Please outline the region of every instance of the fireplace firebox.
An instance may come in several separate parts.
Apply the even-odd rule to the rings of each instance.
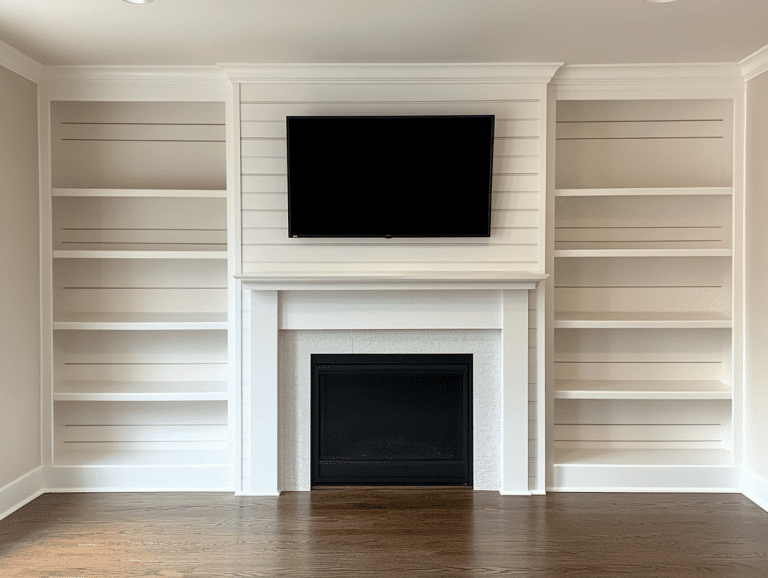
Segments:
[[[311,483],[313,487],[347,485],[435,485],[472,487],[472,354],[312,354],[311,359]]]

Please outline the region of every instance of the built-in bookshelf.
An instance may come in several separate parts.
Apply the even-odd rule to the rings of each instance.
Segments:
[[[560,100],[556,104],[554,222],[550,224],[553,239],[554,341],[551,386],[553,409],[551,489],[660,488],[711,487],[717,476],[707,479],[709,469],[734,464],[733,280],[733,100]],[[690,476],[675,479],[682,469],[696,466]]]
[[[53,344],[53,466],[65,468],[154,467],[209,468],[204,480],[220,485],[226,478],[215,473],[230,467],[231,436],[229,420],[227,280],[227,210],[224,103],[199,102],[56,102],[51,103],[51,168]],[[144,479],[138,468],[135,485],[163,486],[156,480]]]

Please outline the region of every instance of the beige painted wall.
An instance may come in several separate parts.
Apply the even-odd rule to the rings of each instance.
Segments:
[[[746,205],[746,376],[746,411],[745,415],[748,464],[761,477],[768,478],[768,73],[764,73],[749,82],[747,86]]]
[[[39,218],[37,123],[37,85],[0,66],[0,488],[41,465],[40,428],[40,334]]]

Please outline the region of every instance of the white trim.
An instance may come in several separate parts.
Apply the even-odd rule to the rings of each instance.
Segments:
[[[232,468],[227,465],[202,466],[198,465],[158,466],[87,466],[53,466],[46,469],[46,480],[49,487],[45,492],[132,492],[173,491],[177,492],[194,491],[233,492]]]
[[[44,69],[44,65],[4,42],[0,41],[0,65],[17,74],[35,83],[39,83]]]
[[[44,483],[44,469],[41,465],[33,470],[0,488],[0,520],[1,520],[42,494],[47,491],[43,489]]]
[[[407,83],[429,84],[434,83],[547,83],[563,63],[442,63],[394,64],[390,63],[292,64],[224,64],[218,65],[233,83],[251,82],[270,83],[348,83],[377,83],[384,82],[388,84]]]
[[[716,98],[728,99],[736,97],[743,88],[744,80],[738,63],[703,63],[699,64],[634,64],[612,65],[570,65],[562,67],[555,75],[550,84],[554,90],[553,97],[557,100],[610,99],[625,100],[673,98],[677,99]]]
[[[732,466],[643,466],[611,465],[565,465],[555,464],[549,471],[547,492],[684,492],[740,493],[739,478],[739,468]]]
[[[46,66],[43,72],[41,83],[49,93],[51,100],[99,100],[154,101],[176,100],[183,101],[227,101],[231,99],[231,86],[223,72],[215,66]]]
[[[553,77],[551,83],[556,85],[593,84],[618,84],[660,82],[688,83],[702,81],[720,81],[739,82],[743,80],[740,67],[737,63],[696,63],[688,64],[676,63],[670,64],[638,63],[636,64],[584,64],[566,65],[559,69]]]
[[[743,495],[768,512],[768,479],[764,478],[746,466],[741,468],[741,491]]]
[[[768,44],[742,60],[739,63],[745,81],[748,81],[765,72],[768,71]]]

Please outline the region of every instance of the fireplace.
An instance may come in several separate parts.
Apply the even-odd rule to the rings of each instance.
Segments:
[[[543,461],[535,455],[544,456],[543,405],[529,399],[529,368],[535,368],[536,395],[543,399],[543,356],[532,357],[529,347],[530,319],[540,324],[544,313],[544,291],[532,292],[547,275],[533,272],[455,271],[370,271],[359,273],[260,273],[238,275],[248,293],[243,302],[244,351],[243,364],[241,495],[277,496],[282,491],[307,491],[311,489],[311,354],[325,352],[349,354],[414,353],[426,354],[473,353],[472,442],[470,482],[474,490],[495,490],[507,495],[530,495],[532,485],[544,483]],[[543,341],[537,331],[537,351],[543,351]]]
[[[313,354],[311,358],[311,436],[311,482],[313,487],[333,485],[435,485],[472,486],[472,354]]]

